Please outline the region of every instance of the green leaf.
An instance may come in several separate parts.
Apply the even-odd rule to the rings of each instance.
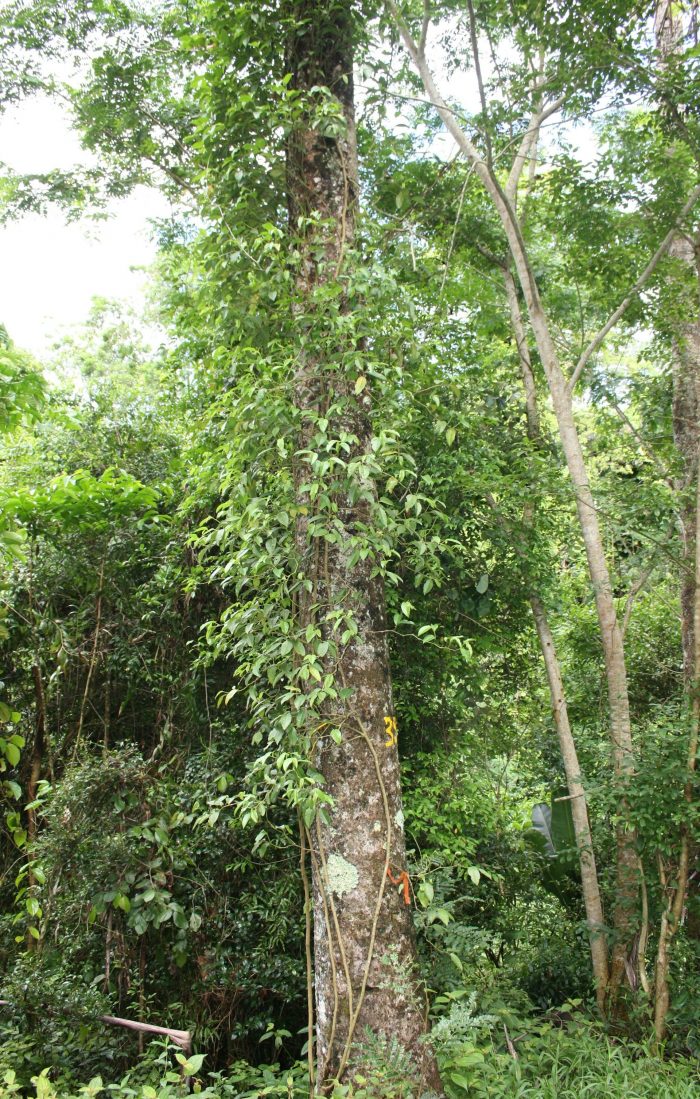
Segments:
[[[471,1090],[471,1082],[465,1077],[459,1073],[451,1072],[450,1077],[451,1081],[468,1092]]]
[[[367,379],[365,375],[361,375],[355,380],[354,390],[355,395],[359,395],[365,388],[367,383]]]
[[[437,908],[433,912],[434,919],[440,920],[445,926],[448,926],[452,919],[451,915],[446,909],[442,908]]]
[[[434,897],[434,888],[431,882],[425,881],[420,884],[418,891],[418,899],[423,907],[427,907],[431,904]]]
[[[193,1055],[188,1059],[182,1054],[177,1053],[176,1056],[177,1061],[182,1067],[184,1074],[189,1077],[195,1075],[201,1068],[206,1055],[200,1054]]]
[[[5,746],[5,755],[11,765],[15,766],[19,763],[20,757],[20,752],[16,745],[8,741]]]
[[[478,1050],[475,1049],[459,1055],[454,1062],[458,1067],[469,1067],[474,1065],[483,1063],[485,1059],[483,1054]]]

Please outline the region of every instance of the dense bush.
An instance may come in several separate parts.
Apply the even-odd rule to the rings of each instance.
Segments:
[[[572,1013],[571,1005],[565,1005],[556,1023],[521,1020],[521,1031],[508,1032],[495,1016],[476,1016],[471,1006],[461,1013],[452,1011],[449,1029],[443,1028],[435,1037],[448,1099],[693,1099],[700,1087],[700,1068],[686,1061],[661,1062],[646,1046],[607,1038],[603,1029]],[[49,1071],[34,1077],[30,1091],[40,1099],[89,1099],[97,1095],[119,1099],[182,1099],[192,1089],[204,1099],[263,1099],[264,1095],[300,1099],[308,1096],[308,1076],[304,1062],[282,1070],[278,1064],[253,1066],[245,1062],[234,1062],[225,1073],[208,1073],[205,1057],[177,1055],[154,1042],[143,1059],[118,1082],[108,1084],[99,1076],[82,1086]],[[333,1091],[333,1099],[427,1099],[397,1071],[396,1050],[369,1043],[375,1060],[365,1076],[353,1085]],[[20,1090],[19,1077],[8,1063],[21,1057],[21,1039],[15,1038],[0,1053],[0,1097],[8,1099]]]

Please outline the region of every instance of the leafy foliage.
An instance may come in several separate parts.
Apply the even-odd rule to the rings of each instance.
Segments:
[[[305,582],[294,537],[301,479],[318,547],[339,544],[338,496],[366,492],[369,518],[346,538],[347,568],[367,559],[386,583],[412,892],[422,971],[433,997],[434,1035],[448,1096],[693,1095],[697,1042],[698,869],[691,872],[687,914],[674,942],[668,1064],[573,1009],[593,1010],[585,923],[564,776],[528,603],[535,590],[548,606],[574,728],[606,912],[616,905],[613,835],[623,795],[642,882],[651,959],[682,837],[697,835],[697,802],[686,796],[691,719],[682,676],[678,588],[687,568],[675,521],[692,493],[673,445],[671,369],[679,320],[697,309],[695,280],[673,254],[659,265],[608,344],[589,361],[575,412],[604,533],[615,598],[624,617],[638,765],[622,791],[610,776],[601,644],[572,496],[544,401],[541,439],[529,436],[503,277],[506,239],[472,172],[446,158],[436,124],[394,51],[395,29],[373,4],[356,10],[361,86],[362,218],[346,269],[302,300],[297,285],[301,251],[288,226],[285,153],[289,134],[302,117],[330,140],[343,124],[328,88],[301,98],[288,73],[283,41],[294,12],[276,3],[137,5],[9,3],[1,18],[0,96],[6,105],[37,89],[58,91],[52,68],[84,53],[88,63],[65,88],[85,143],[101,160],[90,173],[3,179],[0,196],[6,216],[59,201],[76,215],[142,182],[159,182],[178,205],[172,223],[162,224],[152,310],[146,320],[98,300],[86,330],[62,341],[51,360],[52,386],[0,330],[0,655],[0,765],[6,824],[0,852],[3,1085],[8,1095],[176,1097],[191,1077],[202,1096],[307,1095],[309,1084],[299,1058],[306,1031],[304,918],[295,827],[333,809],[311,756],[309,730],[344,689],[326,669],[358,629],[350,607],[328,609],[320,627],[300,629],[296,610]],[[663,70],[657,65],[646,12],[633,4],[519,3],[436,6],[432,31],[446,76],[474,73],[469,18],[490,55],[483,103],[464,117],[482,155],[502,167],[529,127],[537,62],[546,92],[564,99],[520,196],[524,235],[558,347],[571,363],[623,297],[675,217],[697,174],[697,46],[687,41]],[[337,1095],[410,1095],[412,1064],[386,1035],[364,1034],[368,1071]],[[96,1022],[106,1012],[194,1030],[196,1054],[176,1062],[158,1045],[137,1060],[135,1039]],[[306,420],[291,398],[300,355],[316,355],[348,380],[349,391]],[[639,956],[629,959],[626,1031],[643,1039],[651,1026]],[[371,392],[371,444],[360,454],[344,426],[348,404]],[[576,123],[596,150],[589,163],[574,146]],[[164,330],[158,347],[145,332],[155,313]],[[422,13],[407,4],[405,15],[419,35]],[[542,365],[532,351],[535,384],[543,386]],[[269,1040],[280,1064],[264,1065]]]

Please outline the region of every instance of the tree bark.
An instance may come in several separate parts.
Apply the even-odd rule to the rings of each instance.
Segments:
[[[442,1091],[434,1059],[423,1037],[426,1031],[424,996],[418,980],[405,849],[396,727],[386,635],[385,596],[378,551],[371,546],[376,490],[366,465],[372,438],[369,385],[355,364],[362,350],[353,336],[346,280],[352,264],[358,192],[352,69],[352,10],[347,0],[297,0],[291,11],[288,54],[294,86],[306,100],[302,116],[289,140],[287,170],[290,232],[298,254],[295,307],[299,337],[299,359],[293,387],[302,427],[295,464],[296,546],[300,582],[296,620],[308,639],[316,636],[318,660],[342,697],[324,704],[310,730],[314,760],[333,805],[305,828],[311,853],[316,1021],[316,1093],[329,1094],[335,1080],[348,1081],[361,1072],[372,1081],[371,1064],[384,1060],[405,1079],[415,1076],[417,1094]],[[342,112],[341,125],[322,133],[311,106],[319,88],[327,89]],[[320,449],[346,463],[332,466],[320,493],[311,493],[309,483],[319,476],[311,453]],[[336,290],[339,307],[327,308],[329,288]],[[319,417],[328,425],[319,441]]]

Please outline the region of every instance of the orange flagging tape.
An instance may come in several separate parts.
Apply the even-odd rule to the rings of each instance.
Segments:
[[[394,877],[389,866],[387,868],[387,876],[393,885],[403,885],[403,897],[405,905],[410,905],[410,881],[408,873],[406,871],[402,871],[397,878]]]

